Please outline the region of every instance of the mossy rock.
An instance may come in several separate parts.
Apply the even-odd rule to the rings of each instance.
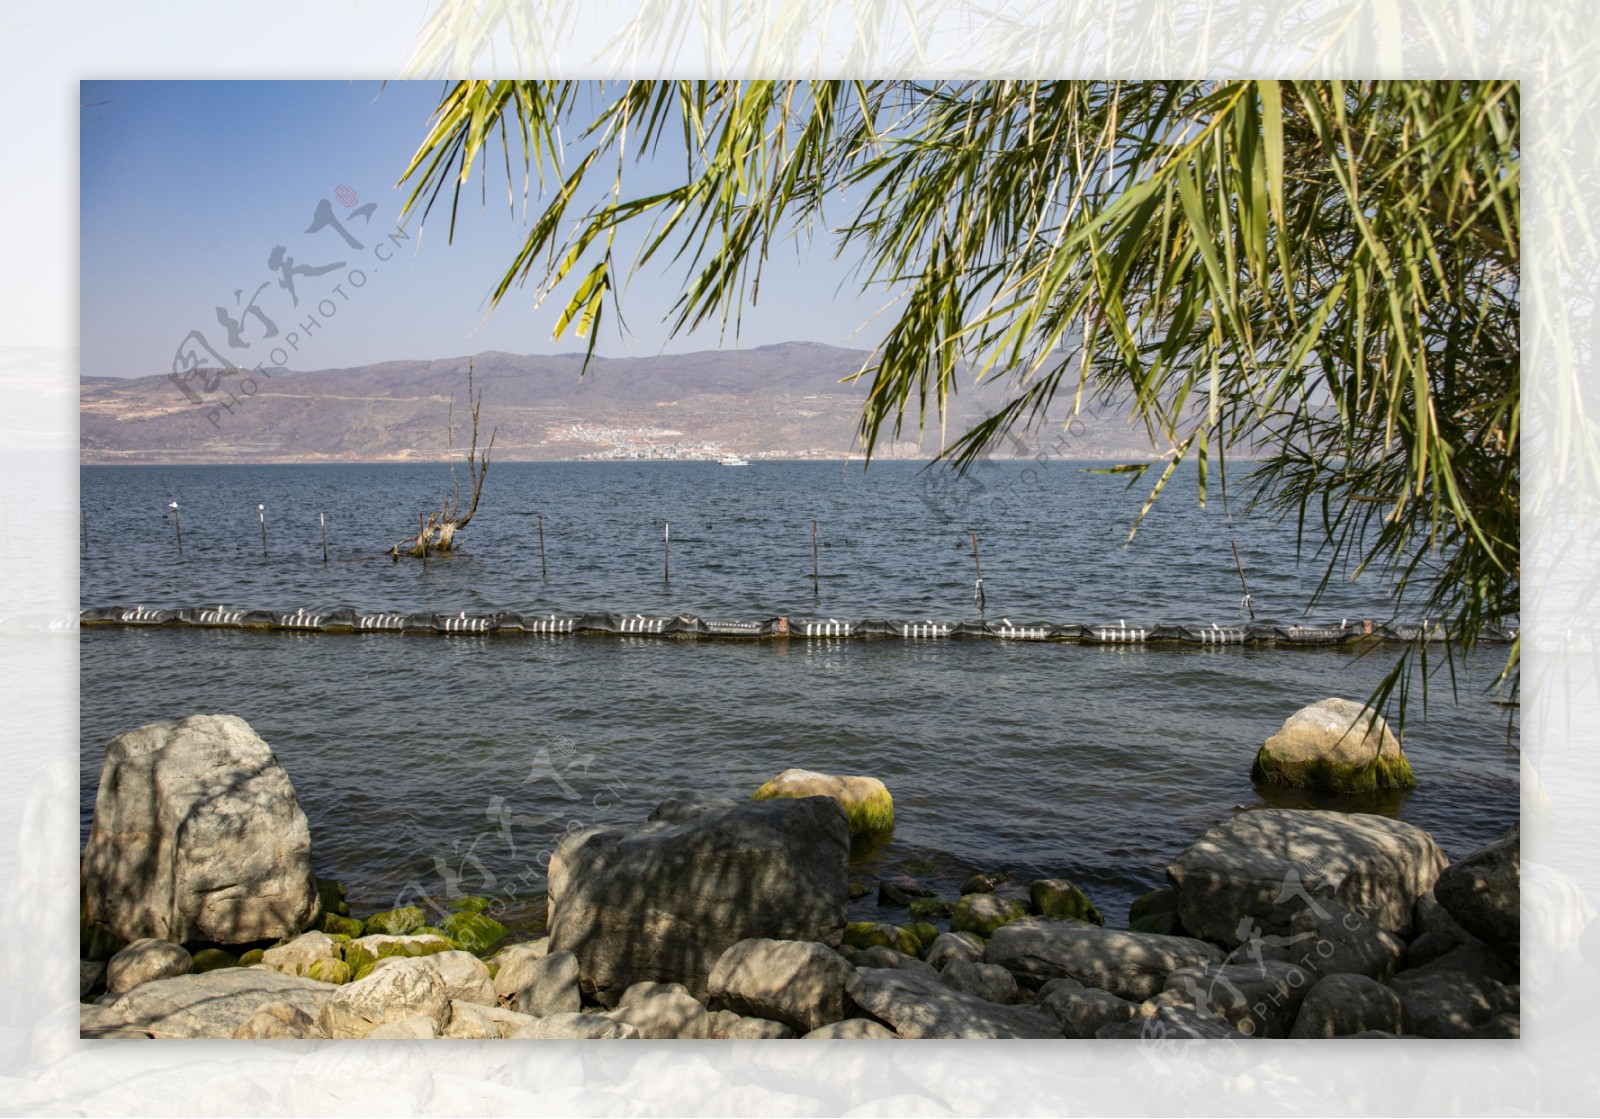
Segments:
[[[752,796],[753,800],[826,796],[838,802],[844,810],[852,837],[880,836],[892,831],[894,826],[894,809],[892,797],[883,782],[875,778],[862,776],[833,776],[794,768],[785,771],[761,786]]]
[[[232,953],[220,948],[205,948],[192,953],[192,973],[201,973],[226,968],[233,968],[241,966],[241,959]]]
[[[413,933],[427,924],[427,919],[423,910],[416,906],[407,906],[370,915],[364,922],[365,934],[372,935],[405,936]]]
[[[347,934],[341,933],[327,933],[329,939],[336,943],[346,943],[355,938]]]
[[[1256,755],[1251,771],[1251,780],[1258,783],[1301,788],[1324,794],[1361,794],[1384,790],[1410,790],[1416,787],[1417,782],[1408,760],[1403,754],[1391,757],[1379,756],[1364,764],[1351,765],[1324,758],[1301,764],[1287,763],[1271,757],[1264,746]]]
[[[331,936],[344,936],[348,938],[360,937],[366,931],[363,922],[349,917],[325,911],[319,918],[315,928]]]
[[[1265,741],[1252,762],[1251,777],[1255,782],[1302,788],[1325,794],[1363,794],[1383,790],[1410,790],[1417,782],[1400,744],[1380,714],[1355,701],[1334,697],[1306,706],[1289,717],[1280,730]]]
[[[918,944],[918,949],[914,954],[919,958],[925,959],[934,942],[940,934],[938,927],[928,922],[917,922],[903,927],[903,931],[915,938]]]
[[[342,960],[349,966],[351,980],[364,979],[378,960],[392,956],[417,957],[461,949],[463,945],[444,936],[432,935],[391,936],[371,934],[340,944]]]
[[[905,863],[905,870],[910,874],[916,877],[922,877],[933,874],[936,868],[934,860],[930,859]]]
[[[451,901],[449,907],[453,912],[464,912],[481,913],[487,910],[493,903],[491,898],[480,896],[471,895],[458,898]]]
[[[992,935],[997,929],[1027,916],[1027,908],[1020,902],[1000,897],[992,893],[977,893],[962,896],[952,911],[951,922],[951,932],[968,932],[985,939]]]
[[[325,914],[348,917],[350,913],[347,903],[347,892],[343,884],[333,880],[317,878],[315,882],[319,898],[320,911]]]
[[[240,955],[239,960],[239,966],[244,967],[251,967],[262,963],[264,956],[264,950],[260,948],[256,948],[247,951]]]
[[[1072,882],[1064,879],[1034,880],[1030,885],[1030,898],[1036,912],[1045,917],[1073,919],[1103,926],[1105,922],[1102,915],[1082,890]]]
[[[408,935],[419,936],[448,936],[444,929],[433,925],[424,925],[415,929]]]
[[[306,973],[306,978],[332,984],[344,984],[352,979],[353,973],[349,964],[342,959],[322,958],[313,962]]]
[[[1007,876],[1001,873],[991,872],[981,872],[970,877],[962,886],[960,891],[961,895],[991,893],[1007,881]]]
[[[887,923],[869,922],[848,922],[845,927],[842,940],[842,947],[852,949],[864,949],[874,947],[887,947],[908,956],[919,955],[920,940],[908,930]]]
[[[913,898],[909,908],[911,916],[920,920],[935,920],[947,917],[951,914],[951,906],[942,899],[935,897]]]
[[[848,892],[851,900],[857,900],[870,894],[873,892],[873,888],[867,883],[857,879],[851,879],[848,884]]]
[[[481,913],[464,911],[453,914],[444,922],[443,931],[445,935],[458,942],[469,952],[480,956],[487,952],[508,935],[510,930],[503,924]]]

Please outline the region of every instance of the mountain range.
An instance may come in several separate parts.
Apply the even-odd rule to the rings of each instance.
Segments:
[[[726,454],[778,458],[841,458],[862,453],[855,437],[868,383],[846,381],[868,358],[867,352],[806,342],[624,359],[594,358],[584,372],[582,355],[521,355],[499,352],[306,372],[283,369],[129,378],[84,377],[80,383],[80,461],[85,464],[433,461],[462,454],[472,437],[467,375],[482,394],[480,439],[494,434],[494,457],[501,461],[619,458],[716,458]],[[1053,454],[1086,459],[1142,460],[1152,457],[1149,440],[1116,412],[1084,414],[1063,443],[1058,423],[1033,438],[1054,444]],[[945,425],[950,441],[1006,401],[1003,387],[967,384],[951,401]],[[914,409],[898,438],[886,432],[875,453],[883,458],[929,458],[942,445],[936,413],[920,439]],[[1000,455],[1031,453],[1025,445],[1012,441]]]

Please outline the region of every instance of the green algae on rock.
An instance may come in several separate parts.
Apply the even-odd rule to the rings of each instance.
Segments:
[[[241,966],[240,958],[221,948],[207,948],[194,951],[191,971],[198,974],[218,969]]]
[[[461,911],[451,915],[442,926],[443,934],[461,944],[463,948],[476,955],[481,955],[491,949],[508,935],[510,930],[503,924],[479,912]]]
[[[314,962],[306,972],[306,978],[337,985],[349,982],[354,975],[350,966],[344,959],[323,958]]]
[[[393,936],[405,936],[413,933],[427,924],[427,917],[419,906],[406,906],[370,915],[364,922],[365,931],[370,934]]]
[[[1087,896],[1077,885],[1066,879],[1034,880],[1030,886],[1030,896],[1034,909],[1044,917],[1077,919],[1098,925],[1104,925],[1104,918]]]
[[[361,936],[366,931],[363,922],[349,917],[325,911],[312,927],[329,935],[342,935],[352,939]]]
[[[888,923],[870,922],[849,922],[845,925],[841,943],[844,948],[863,949],[875,947],[887,947],[908,956],[920,957],[922,948],[919,938],[910,931]]]
[[[951,912],[951,906],[942,899],[935,897],[914,898],[908,908],[911,916],[920,920],[940,919],[949,916]]]
[[[921,959],[925,959],[929,950],[940,934],[940,930],[931,923],[919,921],[903,927],[902,931],[908,933],[918,941],[918,951],[914,954]]]
[[[350,914],[347,902],[347,891],[343,884],[334,880],[316,878],[315,882],[319,900],[320,911],[324,914],[331,914],[347,918]]]
[[[990,937],[997,929],[1027,916],[1027,908],[1019,902],[990,893],[978,893],[963,895],[954,908],[951,918],[951,931],[956,932],[966,931],[984,938]]]
[[[1397,739],[1379,714],[1352,700],[1331,698],[1298,710],[1257,752],[1250,772],[1253,781],[1337,794],[1367,793],[1382,789],[1412,790],[1417,781]]]
[[[894,809],[892,797],[881,780],[864,776],[832,776],[792,767],[760,787],[752,796],[753,800],[826,796],[835,800],[844,808],[852,837],[880,835],[892,831],[894,826]]]
[[[350,980],[356,980],[366,977],[378,960],[392,956],[415,957],[462,949],[463,945],[442,935],[408,935],[396,936],[377,934],[371,934],[340,944],[343,961],[350,966]]]

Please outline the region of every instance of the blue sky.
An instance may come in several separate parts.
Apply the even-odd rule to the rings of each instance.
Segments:
[[[437,211],[425,226],[408,221],[409,240],[391,240],[407,192],[395,187],[445,86],[438,82],[92,82],[80,88],[80,321],[81,373],[86,376],[142,376],[170,372],[179,346],[197,330],[212,351],[242,365],[285,364],[300,371],[389,360],[437,358],[494,349],[522,353],[572,352],[585,344],[571,335],[550,337],[560,306],[534,310],[532,288],[514,291],[489,315],[486,297],[509,262],[525,228],[521,206],[510,213],[503,175],[491,176],[486,202],[475,177],[452,243],[447,243],[447,217]],[[669,340],[663,320],[683,283],[682,269],[640,273],[624,294],[625,335],[609,313],[595,350],[604,356],[634,356],[800,340],[865,347],[879,338],[869,322],[884,296],[859,297],[847,265],[833,260],[830,247],[818,243],[802,262],[794,250],[778,251],[763,277],[760,304],[745,311],[739,336],[721,339],[715,326]],[[322,201],[350,238],[329,224],[308,233]],[[287,268],[299,303],[280,284]],[[232,338],[217,309],[238,325]],[[290,261],[268,264],[279,246]]]

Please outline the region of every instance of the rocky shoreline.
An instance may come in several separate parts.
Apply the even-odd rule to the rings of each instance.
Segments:
[[[1167,884],[1132,903],[1126,929],[1108,928],[1096,904],[1073,882],[976,874],[950,899],[907,874],[878,883],[879,905],[907,913],[903,923],[849,921],[851,844],[894,827],[892,792],[875,779],[786,771],[743,800],[690,794],[667,797],[639,827],[583,830],[563,839],[550,862],[547,927],[508,928],[493,898],[460,897],[431,912],[416,905],[355,917],[340,886],[314,877],[309,826],[269,746],[235,716],[199,716],[135,729],[109,743],[82,873],[80,1031],[82,1038],[426,1038],[711,1039],[1441,1037],[1520,1037],[1520,867],[1518,830],[1452,864],[1424,830],[1386,817],[1337,811],[1266,809],[1240,812],[1215,825],[1170,864]],[[1293,716],[1294,741],[1269,740],[1255,766],[1317,782],[1413,781],[1391,735],[1326,701]],[[1350,717],[1319,747],[1306,733],[1320,707]],[[1371,741],[1370,759],[1351,745]]]

